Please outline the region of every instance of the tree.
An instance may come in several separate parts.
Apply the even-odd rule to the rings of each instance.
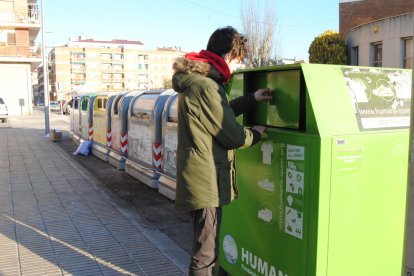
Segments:
[[[168,89],[172,88],[172,79],[170,78],[164,78],[163,81],[163,88]]]
[[[270,4],[269,0],[265,2],[264,7],[259,6],[263,1],[246,0],[246,2],[242,2],[241,8],[242,30],[248,41],[247,42],[248,53],[246,57],[246,67],[261,67],[270,65],[272,61],[271,55],[274,54],[273,59],[275,59],[279,51],[279,43],[274,42],[277,32],[276,24],[277,20],[275,13],[275,9]]]
[[[344,39],[342,38],[340,34],[331,30],[328,30],[323,33],[314,39],[309,48],[309,63],[332,64],[347,64],[347,51]]]

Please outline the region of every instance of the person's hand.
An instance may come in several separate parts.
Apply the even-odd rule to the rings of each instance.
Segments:
[[[255,92],[254,91],[254,96],[257,102],[258,101],[268,101],[272,99],[271,93],[271,89],[267,88],[264,88],[260,89]]]
[[[264,126],[258,125],[256,125],[251,128],[257,131],[262,135],[263,135],[263,134],[266,129],[266,127]]]

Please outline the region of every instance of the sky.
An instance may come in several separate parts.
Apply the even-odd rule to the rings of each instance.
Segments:
[[[110,40],[115,39],[138,40],[144,44],[145,49],[151,50],[160,47],[180,47],[184,51],[199,51],[205,48],[209,37],[216,28],[231,25],[242,33],[241,8],[247,0],[123,0],[44,0],[45,15],[44,19],[46,32],[45,39],[47,48],[66,44],[71,36],[86,35],[99,40]],[[314,38],[328,29],[339,31],[338,15],[339,1],[335,0],[253,0],[259,5],[263,6],[266,1],[270,3],[275,12],[277,21],[275,25],[276,34],[275,39],[278,46],[278,52],[279,58],[292,58],[308,60],[308,49]],[[38,0],[40,6],[42,1]]]

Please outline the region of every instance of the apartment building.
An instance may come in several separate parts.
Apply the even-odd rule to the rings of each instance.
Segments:
[[[413,27],[414,17],[414,1],[400,0],[339,0],[339,8],[340,32],[345,38],[348,51],[348,61],[352,65],[399,68],[411,68],[413,57],[413,37],[414,31]]]
[[[40,14],[38,7],[37,0],[10,0],[6,1],[0,0],[0,80],[2,85],[0,95],[8,105],[9,115],[24,115],[32,113],[32,102],[33,98],[31,73],[35,70],[42,61],[39,47],[35,47],[35,41],[41,27]]]
[[[142,90],[159,88],[163,88],[167,82],[171,79],[172,71],[172,63],[175,58],[184,54],[180,49],[174,48],[165,48],[154,50],[145,50],[143,45],[140,41],[120,40],[102,41],[86,37],[78,37],[70,40],[65,46],[54,47],[49,54],[49,59],[51,94],[51,100],[68,100],[72,95],[91,92],[113,92],[129,90]]]

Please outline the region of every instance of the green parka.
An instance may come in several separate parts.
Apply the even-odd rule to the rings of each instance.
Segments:
[[[224,88],[221,83],[221,77],[217,70],[208,63],[178,57],[173,66],[174,74],[172,79],[173,89],[179,93],[178,102],[178,127],[176,207],[189,211],[205,208],[222,206],[231,202],[238,194],[236,182],[235,160],[234,149],[255,144],[260,138],[260,133],[252,129],[243,127],[236,122],[236,116],[253,108],[256,103],[253,94],[238,98],[229,103]]]

